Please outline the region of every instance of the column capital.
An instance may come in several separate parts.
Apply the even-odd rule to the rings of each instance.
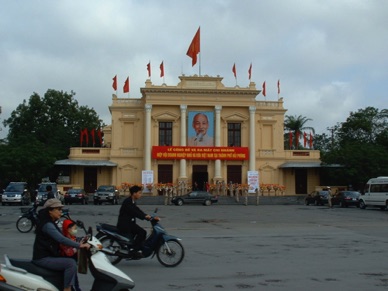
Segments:
[[[249,106],[249,111],[251,112],[255,112],[256,111],[256,107],[254,106]]]
[[[180,105],[180,109],[183,110],[187,110],[187,105]]]
[[[149,112],[152,110],[152,104],[145,104],[145,109],[148,113]]]
[[[216,111],[221,111],[222,110],[222,106],[220,105],[216,105],[215,108]]]

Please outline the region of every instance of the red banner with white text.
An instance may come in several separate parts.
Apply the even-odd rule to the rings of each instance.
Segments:
[[[248,147],[199,147],[177,146],[152,146],[152,159],[171,159],[202,160],[249,160],[249,152]]]

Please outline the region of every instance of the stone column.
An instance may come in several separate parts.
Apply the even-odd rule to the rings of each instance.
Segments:
[[[255,115],[256,107],[254,106],[250,106],[249,109],[249,135],[249,171],[255,171],[256,166],[255,161],[256,163],[256,159],[255,136]]]
[[[181,118],[180,143],[181,146],[186,146],[187,136],[187,130],[186,117],[187,105],[182,105],[180,106],[181,112]],[[186,166],[186,159],[181,159],[180,162],[180,170],[179,179],[187,179]]]
[[[144,170],[151,170],[151,118],[152,104],[145,104],[145,137],[144,156]]]
[[[222,106],[218,105],[216,105],[215,108],[215,128],[214,132],[215,136],[215,146],[221,146],[221,142],[220,138],[221,134],[221,119],[220,115],[221,115]],[[216,161],[215,159],[215,168],[214,179],[220,179],[222,178],[221,173],[221,160],[217,159]]]

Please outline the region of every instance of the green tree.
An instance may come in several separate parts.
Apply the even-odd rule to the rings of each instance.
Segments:
[[[371,177],[384,176],[388,176],[388,110],[384,109],[380,111],[372,107],[367,107],[356,112],[352,112],[345,122],[337,126],[334,132],[334,145],[330,150],[321,156],[323,162],[329,164],[339,164],[344,167],[335,171],[331,171],[327,179],[336,180],[340,180],[344,183],[350,184],[360,189],[365,182]]]
[[[103,124],[94,110],[84,106],[79,106],[77,101],[74,99],[75,93],[70,93],[49,89],[42,98],[35,92],[30,98],[28,102],[25,100],[12,112],[10,117],[3,121],[4,126],[9,126],[9,131],[7,138],[8,143],[0,147],[0,179],[4,181],[9,179],[26,181],[32,184],[38,183],[42,177],[49,176],[52,180],[56,178],[56,174],[53,166],[56,160],[67,158],[70,147],[79,146],[80,134],[80,130],[84,128],[93,129],[102,128]]]
[[[314,135],[315,131],[314,128],[306,126],[307,122],[313,120],[311,119],[300,115],[298,116],[290,116],[286,115],[285,118],[284,125],[284,129],[289,132],[292,132],[293,136],[293,141],[292,143],[295,149],[299,149],[300,148],[299,139],[297,139],[297,135],[299,138],[303,137],[303,131],[308,130],[312,132]],[[284,137],[285,143],[285,148],[289,148],[289,143],[290,139],[288,133],[285,133]]]

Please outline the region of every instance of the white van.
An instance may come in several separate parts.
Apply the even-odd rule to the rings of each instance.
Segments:
[[[360,208],[363,209],[370,206],[376,207],[380,207],[382,209],[386,209],[388,206],[388,177],[384,176],[385,177],[379,177],[370,179],[366,184],[364,188],[363,195],[360,196]]]

